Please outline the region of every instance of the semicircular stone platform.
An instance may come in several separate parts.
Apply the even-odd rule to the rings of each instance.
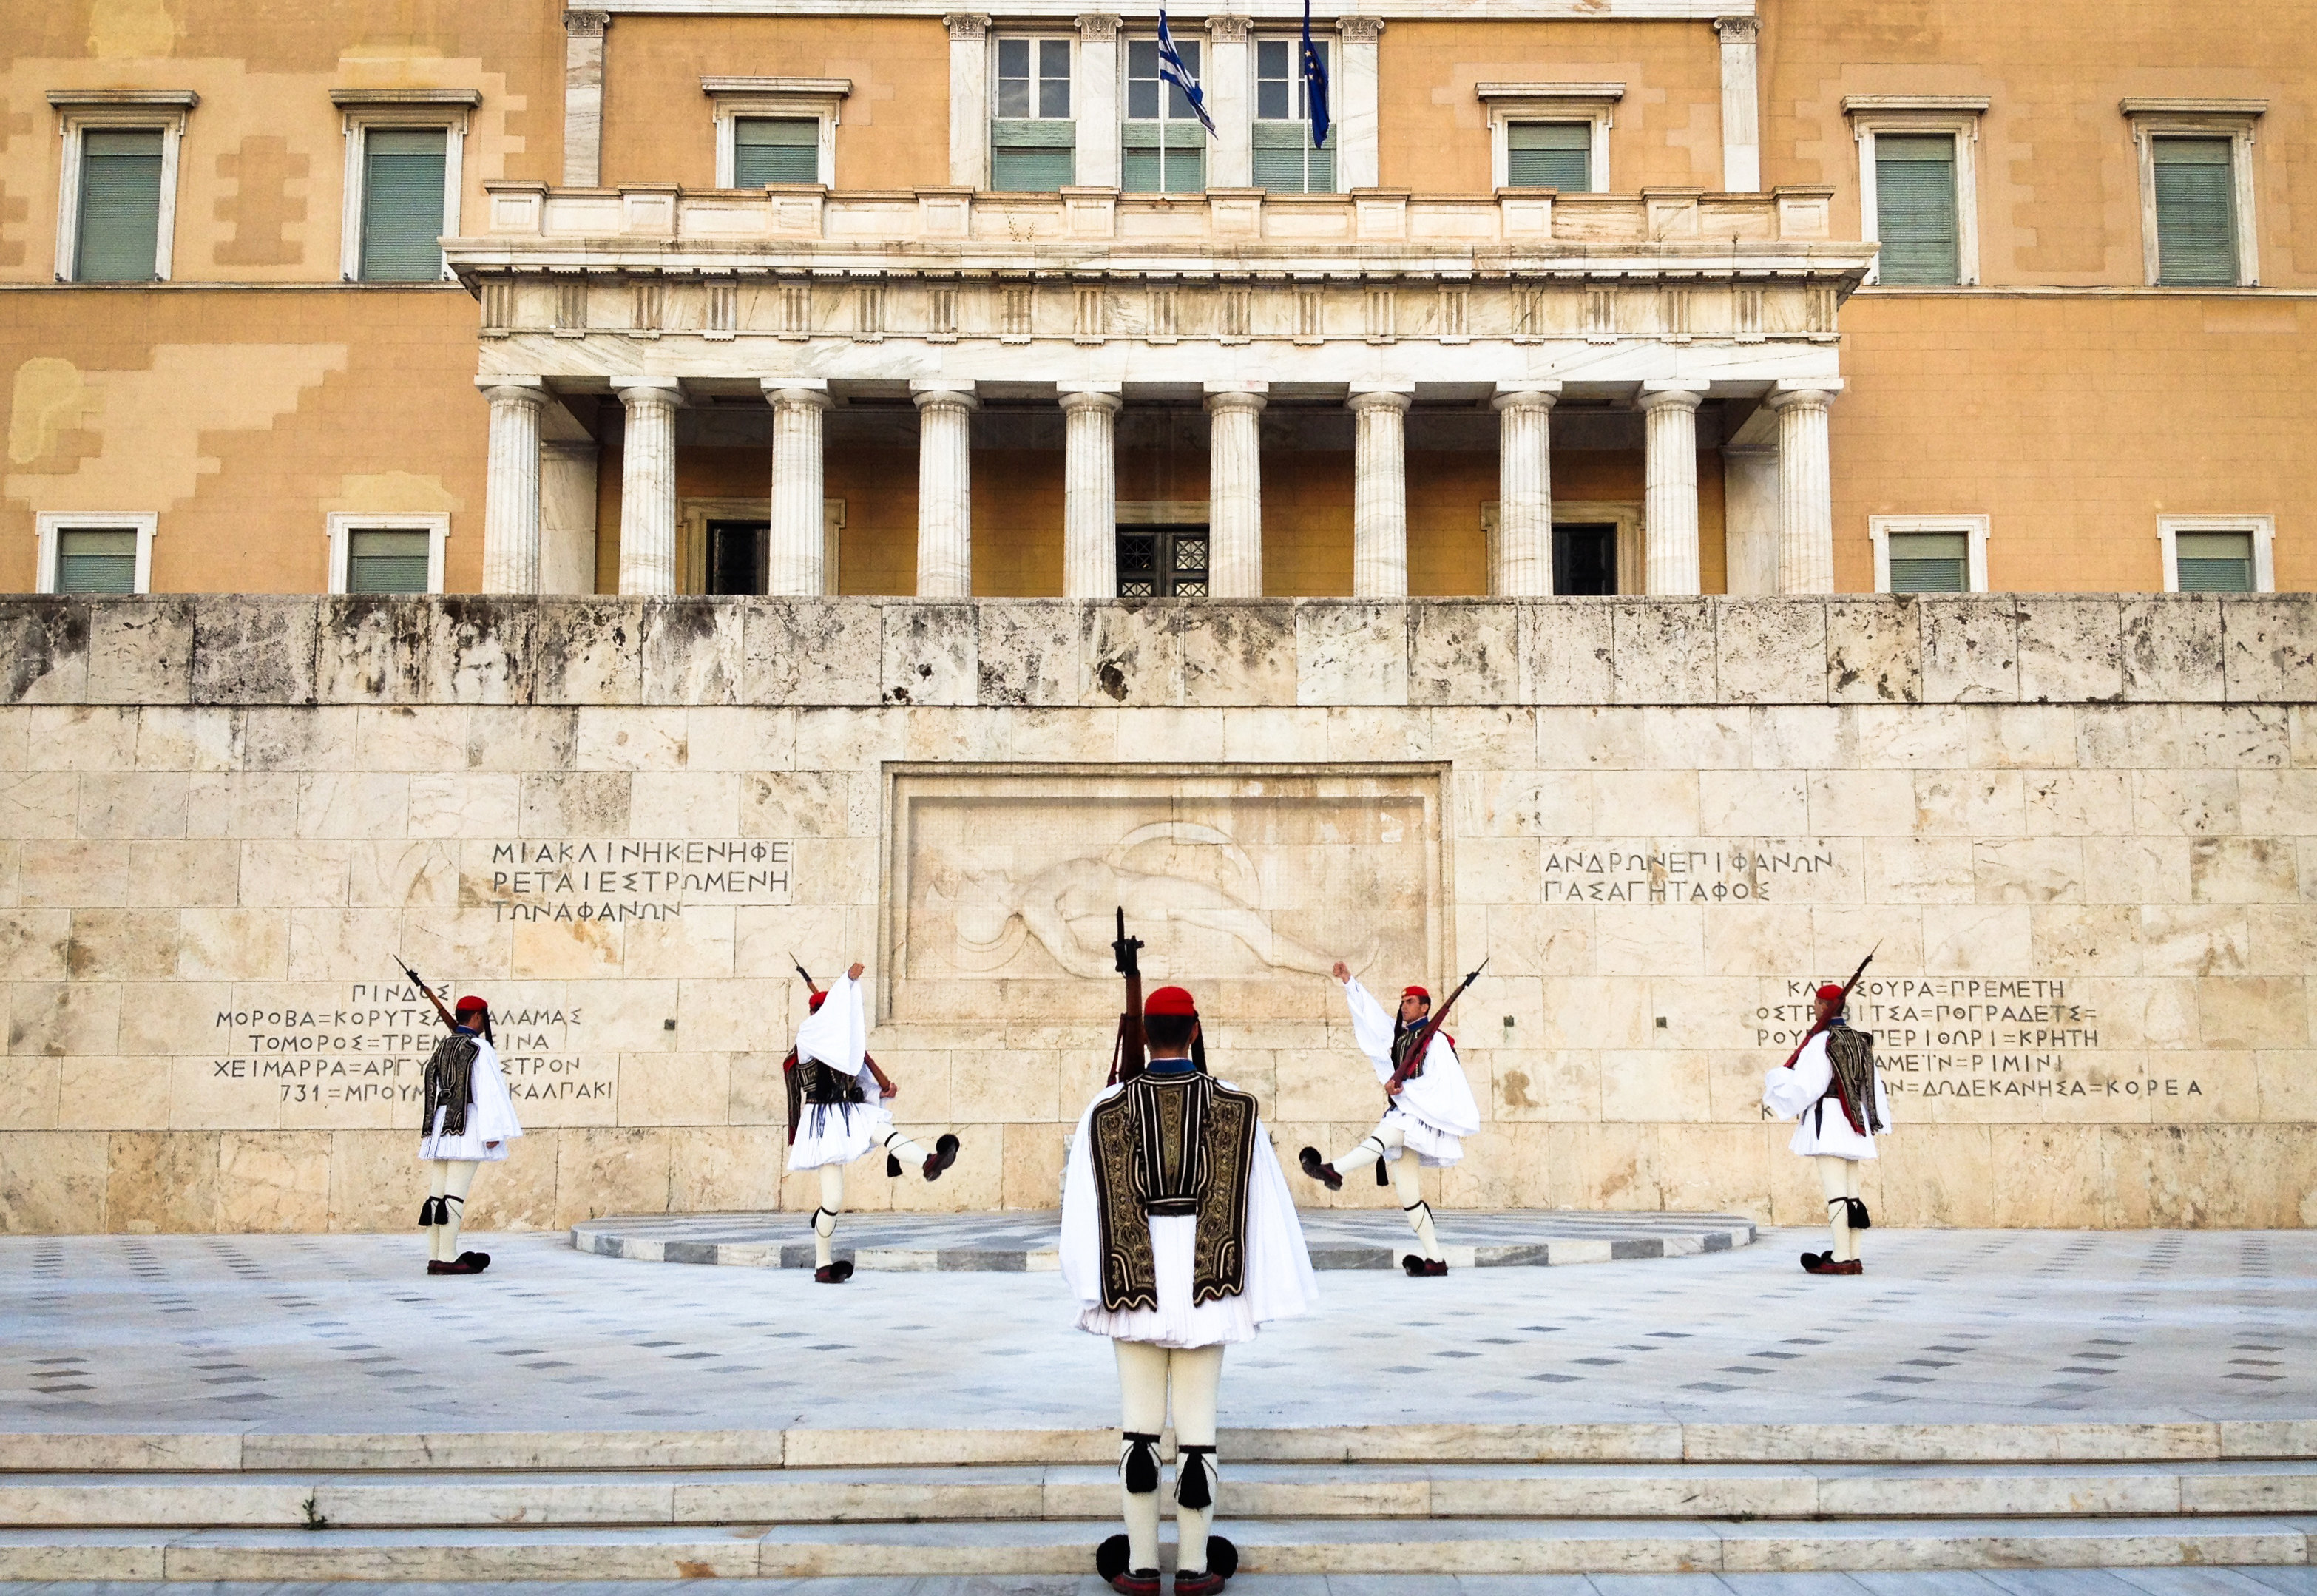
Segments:
[[[1451,1268],[1566,1265],[1689,1256],[1747,1246],[1757,1237],[1753,1221],[1731,1215],[1512,1210],[1441,1214],[1437,1228]],[[1057,1210],[963,1214],[845,1214],[833,1253],[860,1269],[900,1271],[1051,1271],[1059,1269]],[[581,1252],[640,1260],[758,1268],[811,1268],[815,1254],[806,1214],[778,1212],[602,1217],[573,1225],[571,1245]],[[1409,1232],[1394,1211],[1307,1211],[1301,1216],[1315,1268],[1322,1269],[1389,1269],[1411,1248]]]

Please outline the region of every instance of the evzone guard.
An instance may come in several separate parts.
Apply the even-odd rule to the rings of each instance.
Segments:
[[[1861,1164],[1877,1158],[1875,1140],[1890,1125],[1887,1096],[1874,1058],[1871,1035],[1850,1027],[1845,1016],[1847,1000],[1871,959],[1871,953],[1846,986],[1820,985],[1813,995],[1813,1026],[1785,1063],[1767,1071],[1764,1093],[1765,1107],[1776,1117],[1798,1119],[1791,1150],[1815,1161],[1824,1192],[1832,1239],[1829,1252],[1803,1252],[1801,1266],[1812,1275],[1863,1275],[1857,1233],[1871,1225],[1871,1216],[1862,1197]]]
[[[1176,1439],[1177,1596],[1218,1592],[1238,1566],[1237,1549],[1212,1531],[1219,1483],[1215,1467],[1217,1394],[1226,1345],[1254,1340],[1260,1324],[1303,1314],[1317,1299],[1317,1285],[1291,1195],[1251,1096],[1207,1073],[1196,1007],[1187,990],[1165,986],[1141,1001],[1139,970],[1122,920],[1117,952],[1130,985],[1112,1080],[1075,1127],[1064,1179],[1060,1268],[1078,1308],[1078,1328],[1113,1339],[1123,1410],[1120,1473],[1126,1533],[1109,1538],[1096,1552],[1097,1573],[1126,1596],[1156,1596],[1159,1590],[1159,1439],[1171,1409]]]
[[[488,1253],[459,1250],[465,1203],[481,1162],[505,1161],[511,1141],[523,1135],[496,1052],[488,1007],[483,998],[467,995],[450,1010],[407,964],[403,973],[427,998],[450,1031],[434,1047],[424,1069],[422,1131],[417,1157],[430,1167],[431,1192],[422,1204],[419,1224],[429,1233],[428,1275],[478,1275],[489,1266]]]
[[[1451,1007],[1481,972],[1472,972],[1434,1018],[1428,991],[1416,984],[1403,989],[1396,1018],[1338,961],[1332,971],[1344,988],[1357,1045],[1370,1060],[1389,1098],[1382,1121],[1349,1152],[1325,1162],[1313,1146],[1300,1150],[1302,1171],[1333,1190],[1340,1190],[1346,1175],[1374,1162],[1379,1186],[1390,1179],[1421,1252],[1404,1255],[1402,1265],[1410,1277],[1445,1277],[1448,1269],[1428,1204],[1422,1194],[1418,1167],[1450,1168],[1462,1160],[1462,1139],[1479,1130],[1479,1112],[1454,1050],[1454,1038],[1439,1028]]]
[[[904,1161],[919,1166],[926,1181],[935,1181],[955,1161],[961,1144],[955,1134],[944,1133],[931,1153],[895,1129],[888,1103],[899,1089],[865,1052],[866,1029],[859,980],[864,966],[856,962],[825,991],[816,990],[800,964],[810,991],[809,1013],[783,1064],[789,1116],[789,1171],[819,1170],[819,1202],[812,1215],[818,1283],[842,1284],[855,1272],[850,1260],[835,1260],[832,1249],[836,1219],[844,1206],[844,1167],[876,1148],[886,1152],[888,1177],[900,1175]]]

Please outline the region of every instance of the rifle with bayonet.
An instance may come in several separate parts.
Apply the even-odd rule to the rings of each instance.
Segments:
[[[1407,1052],[1401,1063],[1396,1068],[1386,1087],[1388,1097],[1396,1097],[1407,1080],[1422,1074],[1425,1059],[1434,1036],[1440,1031],[1450,1010],[1457,1000],[1474,982],[1485,969],[1490,958],[1484,957],[1482,964],[1466,975],[1457,988],[1431,1013],[1415,1043]]]
[[[1108,1084],[1115,1085],[1141,1073],[1147,1064],[1147,1045],[1142,1022],[1143,994],[1138,955],[1145,943],[1127,935],[1122,905],[1117,910],[1117,937],[1113,945],[1116,970],[1125,982],[1125,1006],[1120,1016]]]
[[[1880,946],[1878,941],[1856,968],[1841,990],[1841,995],[1825,1019],[1815,1019],[1782,1067],[1793,1068],[1809,1042],[1829,1027],[1832,1020],[1846,1011],[1848,999],[1858,984]],[[1830,1075],[1846,1115],[1852,1124],[1863,1129],[1867,1122],[1860,1106],[1853,1103],[1838,1071],[1831,1071]]]
[[[417,973],[397,955],[392,955],[396,964],[407,979],[428,1000],[447,1028],[455,1031],[460,1028],[456,1018]],[[496,1045],[488,1010],[487,1007],[483,1011],[484,1017],[483,1032],[485,1039]]]

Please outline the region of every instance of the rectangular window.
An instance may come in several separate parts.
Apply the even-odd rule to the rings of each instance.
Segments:
[[[379,530],[353,529],[347,533],[345,591],[351,594],[425,594],[431,590],[432,533],[425,530]]]
[[[439,241],[446,228],[446,176],[448,133],[444,129],[373,127],[364,130],[359,278],[368,282],[437,282],[443,267]]]
[[[2253,535],[2250,533],[2220,532],[2179,533],[2175,535],[2176,590],[2184,593],[2246,593],[2257,590]]]
[[[1960,593],[1971,591],[1969,533],[1892,533],[1888,540],[1888,591],[1894,593]]]
[[[62,593],[103,594],[132,594],[138,591],[137,574],[139,533],[133,528],[59,528],[57,536],[54,592]]]
[[[1617,526],[1614,524],[1555,524],[1552,535],[1553,591],[1556,595],[1613,596],[1618,593]]]
[[[1304,84],[1299,68],[1300,40],[1266,39],[1257,41],[1257,120],[1253,131],[1253,175],[1256,186],[1274,193],[1333,193],[1336,187],[1335,161],[1337,136],[1332,123],[1324,146],[1315,149],[1311,143]],[[1313,41],[1323,70],[1332,74],[1333,65],[1327,41]]]
[[[1584,193],[1591,191],[1591,152],[1593,131],[1590,122],[1516,122],[1507,124],[1507,186],[1520,188],[1546,188],[1566,193]]]
[[[1159,76],[1158,44],[1155,39],[1127,41],[1127,105],[1123,134],[1123,188],[1129,193],[1201,193],[1205,187],[1206,132],[1182,91]],[[1193,77],[1199,75],[1201,45],[1194,40],[1177,42],[1177,49]]]
[[[819,182],[819,122],[814,118],[740,118],[734,124],[733,188],[759,188],[771,184],[816,184]]]
[[[1013,38],[997,40],[997,115],[991,125],[991,187],[1001,192],[1047,193],[1075,183],[1074,127],[1071,104],[1071,43],[1070,40]]]
[[[1955,139],[1951,135],[1880,134],[1874,140],[1880,253],[1877,274],[1883,283],[1953,285],[1960,281]]]
[[[2168,286],[2235,286],[2239,282],[2232,139],[2226,137],[2157,137],[2152,149],[2159,256],[2158,283]]]
[[[164,153],[161,130],[117,130],[91,128],[81,133],[79,209],[74,276],[79,282],[150,282],[157,278]]]
[[[1209,527],[1201,525],[1141,525],[1122,528],[1117,533],[1117,580],[1120,597],[1203,597],[1208,596]]]

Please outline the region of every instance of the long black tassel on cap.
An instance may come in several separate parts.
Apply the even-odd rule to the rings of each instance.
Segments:
[[[1126,1446],[1122,1462],[1124,1488],[1131,1494],[1154,1493],[1158,1490],[1159,1468],[1156,1448],[1160,1437],[1154,1433],[1122,1431]]]
[[[1214,1446],[1179,1445],[1178,1449],[1177,1479],[1177,1502],[1179,1506],[1194,1510],[1207,1509],[1213,1505],[1212,1465],[1207,1460],[1215,1451]]]

